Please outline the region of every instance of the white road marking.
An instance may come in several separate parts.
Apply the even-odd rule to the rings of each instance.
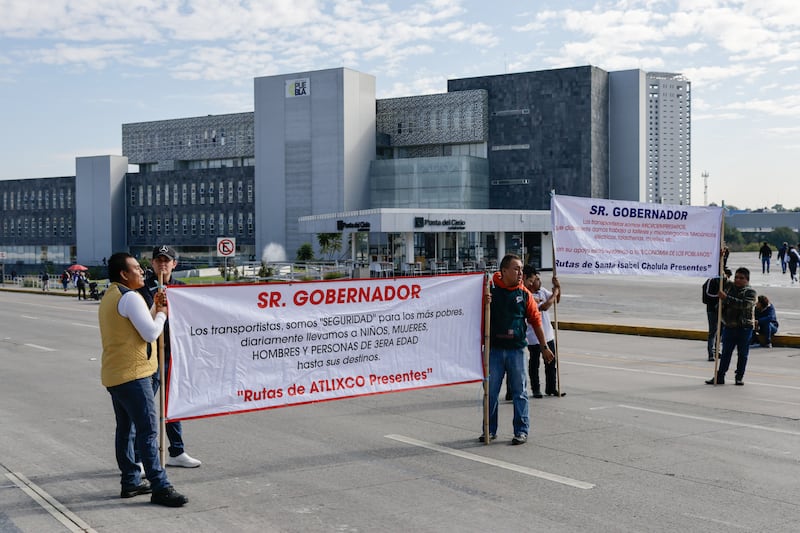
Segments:
[[[5,475],[8,478],[59,522],[66,527],[69,531],[78,533],[83,532],[89,532],[96,533],[96,531],[45,491],[33,483],[21,474],[12,472]]]
[[[620,404],[620,408],[635,410],[645,412],[695,420],[700,421],[732,426],[759,430],[796,436],[800,436],[800,431],[796,431],[751,424],[742,423],[713,418],[653,409],[631,406]]]
[[[57,351],[54,349],[50,348],[30,343],[25,343],[24,346],[26,346],[34,348],[45,351]]]
[[[551,481],[580,489],[589,489],[594,488],[594,484],[518,465],[458,450],[453,449],[422,441],[400,435],[391,434],[384,437],[397,441],[465,459],[505,469]]]
[[[39,320],[39,317],[32,316],[28,315],[19,315],[23,318],[25,318],[35,320]]]
[[[637,369],[585,363],[581,363],[572,361],[562,361],[560,360],[558,364],[579,366],[602,369],[628,372],[646,374],[685,378],[695,380],[704,378],[699,378],[695,375],[690,375],[641,369]],[[747,385],[756,385],[775,388],[795,390],[800,390],[800,387],[796,386],[767,383],[754,382],[748,380]],[[711,367],[708,373],[713,374]]]
[[[99,329],[99,327],[98,325],[88,324],[74,323],[74,322],[70,324],[75,326],[91,328],[95,329]]]

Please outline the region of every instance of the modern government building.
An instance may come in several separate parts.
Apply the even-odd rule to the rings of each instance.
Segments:
[[[235,239],[237,261],[260,260],[268,244],[282,245],[290,261],[304,242],[317,246],[316,233],[342,233],[342,258],[368,262],[380,261],[396,271],[437,266],[452,269],[493,262],[510,251],[545,269],[552,265],[549,204],[551,194],[688,205],[691,199],[691,84],[683,75],[632,70],[610,72],[591,66],[569,68],[448,80],[447,93],[377,100],[374,76],[343,68],[261,77],[254,79],[254,111],[122,125],[122,154],[76,158],[75,176],[0,181],[2,224],[0,228],[0,261],[8,272],[38,271],[51,264],[56,270],[73,262],[96,266],[117,250],[147,257],[154,245],[168,243],[177,249],[183,262],[217,264],[217,238]]]

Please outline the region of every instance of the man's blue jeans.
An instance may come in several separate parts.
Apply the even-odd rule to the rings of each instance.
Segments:
[[[140,470],[135,460],[131,434],[134,427],[136,432],[135,446],[145,470],[147,479],[149,480],[154,491],[171,486],[159,460],[158,441],[158,425],[151,378],[147,377],[107,388],[111,396],[116,419],[115,447],[117,463],[121,473],[121,484],[123,489],[137,486],[140,482]]]
[[[735,375],[736,379],[742,379],[746,368],[753,328],[734,328],[724,327],[722,331],[722,347],[717,377],[718,382],[724,381],[724,377],[729,367],[734,347],[737,351],[737,363]]]
[[[760,334],[764,337],[765,344],[771,344],[772,340],[772,336],[776,334],[778,329],[778,326],[771,322],[769,318],[765,318],[758,321],[758,330]]]
[[[762,257],[762,273],[769,273],[770,269],[770,258],[768,257]]]
[[[529,431],[529,405],[527,393],[526,366],[524,348],[516,349],[509,349],[491,348],[489,359],[489,431],[491,435],[496,435],[498,426],[498,399],[504,375],[507,375],[508,383],[508,389],[512,396],[514,412],[513,426],[515,435],[523,434],[527,435]]]
[[[176,457],[184,453],[184,444],[182,438],[182,426],[180,421],[170,422],[165,425],[167,438],[170,444],[168,449],[170,457]],[[152,383],[154,396],[157,396],[160,385],[160,372],[158,371],[152,376]],[[166,376],[169,376],[169,367],[170,361],[165,359]]]

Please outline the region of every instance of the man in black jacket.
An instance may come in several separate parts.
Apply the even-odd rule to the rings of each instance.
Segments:
[[[184,283],[173,278],[172,274],[177,265],[177,254],[173,248],[167,245],[154,247],[152,258],[152,271],[148,272],[144,286],[138,290],[144,297],[149,306],[153,304],[155,294],[158,290],[159,275],[163,275],[164,285],[183,285]],[[184,443],[182,437],[182,426],[179,421],[166,423],[166,434],[170,443],[169,450],[169,456],[166,461],[166,466],[172,466],[188,468],[193,468],[201,466],[201,461],[188,455],[184,450]],[[164,371],[168,377],[171,354],[169,336],[169,322],[167,321],[164,330],[164,352],[165,368],[153,375],[153,385],[154,393],[157,393],[160,383],[159,372]]]
[[[719,299],[718,295],[720,288],[719,277],[715,276],[706,280],[703,285],[702,290],[702,300],[707,306],[708,329],[707,346],[708,361],[714,361],[716,350],[716,338],[718,319],[718,303]],[[724,271],[726,282],[732,274],[731,269],[725,268]]]
[[[735,385],[744,385],[743,378],[745,372],[749,351],[750,342],[754,327],[754,310],[757,298],[756,291],[749,285],[750,273],[747,268],[741,267],[735,271],[733,283],[725,282],[723,290],[719,291],[718,295],[722,303],[722,320],[724,327],[722,334],[722,349],[716,379],[707,380],[705,384],[724,384],[725,374],[729,367],[734,347],[737,351],[737,363],[735,375]]]

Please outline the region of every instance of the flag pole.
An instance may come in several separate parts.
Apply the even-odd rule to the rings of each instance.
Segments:
[[[567,394],[563,392],[560,377],[560,370],[559,357],[560,347],[558,337],[559,328],[558,327],[558,301],[560,298],[560,282],[559,285],[558,294],[553,301],[554,335],[554,343],[555,347],[554,354],[554,361],[556,372],[556,385],[558,393],[558,398],[563,397]],[[555,252],[554,235],[551,239],[552,249],[553,271],[553,277],[557,279],[557,270],[555,258]]]
[[[717,384],[719,363],[720,359],[721,329],[722,300],[717,296],[717,322],[715,336],[715,365],[713,378],[715,387]],[[724,212],[721,220],[719,269],[719,291],[724,291],[724,241]]]
[[[489,364],[490,342],[490,278],[490,274],[485,274],[484,297],[484,310],[483,371],[484,376],[483,385],[484,394],[483,399],[484,414],[483,419],[483,428],[484,444],[488,445],[491,441],[489,430]]]
[[[160,414],[159,435],[159,459],[163,469],[165,467],[166,459],[166,433],[165,400],[166,396],[165,385],[166,381],[165,372],[164,328],[163,327],[157,342],[158,350],[159,380],[159,410]],[[164,286],[163,273],[159,273],[158,292],[164,294]]]
[[[560,282],[559,284],[559,295],[554,299],[553,306],[554,330],[554,341],[555,345],[554,358],[554,362],[556,370],[556,385],[559,398],[565,396],[561,386],[559,356],[560,346],[558,338],[558,316],[557,312],[558,302],[560,298]],[[555,227],[551,228],[551,254],[553,266],[553,277],[557,278],[557,268],[555,252]],[[553,202],[555,194],[555,188],[550,191],[551,199],[551,226],[552,220]]]

